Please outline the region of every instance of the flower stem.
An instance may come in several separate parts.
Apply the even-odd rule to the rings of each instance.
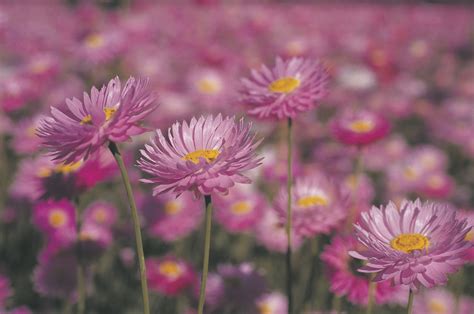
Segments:
[[[288,153],[287,162],[288,162],[287,169],[287,194],[288,192],[287,214],[286,233],[288,242],[286,256],[286,261],[287,281],[286,286],[288,301],[288,314],[293,314],[293,306],[292,283],[292,268],[291,257],[292,253],[291,246],[292,215],[291,213],[292,197],[292,119],[288,117],[287,123],[288,127],[287,132],[287,149]]]
[[[413,304],[414,294],[412,290],[410,288],[409,293],[409,297],[407,307],[407,314],[412,314],[412,310]]]
[[[139,218],[136,205],[127,171],[118,147],[114,142],[110,142],[109,148],[115,159],[119,167],[122,178],[125,188],[128,200],[130,205],[135,235],[136,245],[139,261],[140,277],[144,310],[144,314],[150,314],[150,310],[148,293],[145,262]]]
[[[316,289],[313,289],[314,283],[314,278],[316,274],[316,268],[318,261],[319,243],[320,237],[316,235],[311,241],[311,249],[310,264],[311,264],[306,284],[301,301],[296,309],[296,313],[302,313],[305,305],[306,301],[312,297]]]
[[[212,218],[212,211],[211,196],[206,194],[204,198],[205,200],[205,206],[206,210],[205,215],[205,239],[203,257],[203,264],[201,281],[198,310],[198,314],[202,314],[203,312],[205,300],[207,276],[208,276],[209,255],[210,251],[211,228]]]
[[[368,295],[368,301],[366,314],[372,314],[373,312],[374,299],[375,287],[375,282],[372,281],[372,277],[370,282],[369,280]]]
[[[85,304],[86,300],[85,285],[85,277],[84,266],[82,258],[82,244],[80,239],[81,221],[81,216],[79,206],[79,199],[80,198],[76,197],[74,203],[75,201],[75,206],[76,226],[75,224],[76,232],[76,251],[77,267],[76,271],[77,285],[78,298],[77,307],[77,313],[81,314],[85,313]]]

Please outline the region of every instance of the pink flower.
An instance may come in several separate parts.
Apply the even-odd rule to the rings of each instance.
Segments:
[[[92,88],[90,97],[86,92],[82,102],[75,98],[66,100],[67,108],[61,110],[52,106],[51,111],[52,117],[43,118],[36,132],[42,139],[43,145],[48,148],[55,160],[60,160],[68,163],[82,159],[86,159],[108,141],[119,142],[129,140],[131,136],[141,134],[147,130],[138,124],[152,111],[156,108],[154,96],[148,91],[148,80],[137,80],[132,77],[128,79],[123,90],[118,76],[99,90]]]
[[[456,303],[456,298],[449,290],[441,288],[437,288],[433,289],[425,290],[414,298],[413,313],[415,314],[470,314],[474,308],[474,298],[466,296],[461,296],[458,301],[458,312],[455,313]]]
[[[84,211],[83,216],[83,222],[85,225],[92,224],[108,227],[112,226],[116,222],[117,218],[117,210],[115,206],[107,202],[103,201],[96,201],[88,206]]]
[[[334,118],[331,124],[331,130],[335,138],[344,144],[353,145],[366,145],[374,142],[386,136],[390,129],[390,125],[388,121],[380,115],[373,112],[363,110],[361,111],[346,111]]]
[[[217,195],[214,199],[215,215],[217,221],[224,226],[225,229],[231,232],[241,232],[253,228],[263,215],[263,212],[266,207],[265,199],[253,191],[247,191],[240,189],[234,189],[228,194],[230,195],[222,196]]]
[[[326,234],[339,225],[347,214],[347,196],[343,195],[340,188],[321,174],[317,173],[310,176],[296,179],[292,193],[292,211],[293,227],[296,233],[304,237],[311,237],[322,233]],[[282,189],[279,194],[275,204],[275,208],[282,220],[286,220],[287,196],[286,189]]]
[[[176,295],[183,291],[184,289],[189,288],[195,283],[197,279],[196,275],[191,266],[191,265],[184,261],[171,256],[167,256],[162,258],[146,258],[147,278],[150,289],[159,293],[170,296]]]
[[[356,273],[352,270],[356,260],[349,255],[349,251],[353,250],[358,248],[357,240],[351,236],[341,237],[343,236],[337,236],[332,239],[331,244],[325,247],[321,255],[321,259],[326,265],[329,271],[330,285],[330,290],[338,296],[346,296],[347,300],[354,304],[360,304],[365,305],[368,301],[369,277],[364,274]],[[378,305],[384,303],[389,300],[396,289],[392,287],[390,282],[376,283],[375,292],[375,299]]]
[[[447,275],[458,270],[464,262],[463,256],[472,245],[464,239],[470,230],[466,221],[457,219],[455,211],[446,205],[435,203],[421,203],[418,199],[414,202],[403,201],[399,209],[391,202],[385,207],[378,208],[374,206],[370,211],[362,213],[360,222],[355,225],[357,238],[368,250],[350,252],[351,256],[368,262],[359,271],[369,273],[377,273],[373,281],[391,280],[395,285],[407,285],[413,290],[417,290],[420,285],[431,287],[446,283]]]
[[[154,195],[170,191],[179,195],[185,191],[193,191],[196,196],[208,195],[214,192],[226,194],[235,183],[250,183],[250,179],[242,174],[242,172],[257,167],[261,159],[256,157],[255,150],[261,141],[255,141],[255,136],[250,133],[251,124],[245,124],[242,118],[237,124],[232,117],[223,118],[219,115],[216,117],[210,116],[191,119],[190,123],[184,122],[174,124],[168,131],[168,141],[163,135],[161,130],[157,130],[157,135],[141,152],[141,157],[138,162],[138,166],[144,171],[152,175],[150,179],[142,179],[143,182],[156,184],[153,190]]]
[[[300,58],[293,58],[286,60],[277,57],[275,67],[271,70],[263,64],[260,71],[252,70],[251,75],[252,79],[242,79],[241,102],[245,105],[249,107],[248,113],[261,119],[268,118],[275,118],[279,119],[290,118],[294,118],[298,113],[310,110],[316,106],[316,102],[321,100],[327,93],[327,89],[328,73],[319,61]]]
[[[76,240],[75,220],[75,207],[68,200],[61,200],[59,201],[48,201],[39,203],[34,207],[33,218],[34,224],[53,241],[66,245]]]
[[[278,292],[271,292],[273,293],[268,293],[261,296],[257,299],[256,303],[258,311],[262,314],[283,314],[287,313],[288,309],[287,308],[288,306],[286,297],[282,294]]]

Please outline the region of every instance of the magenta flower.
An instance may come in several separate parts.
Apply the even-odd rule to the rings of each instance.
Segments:
[[[170,191],[179,195],[186,191],[193,191],[196,196],[207,195],[216,192],[227,194],[229,189],[237,183],[251,183],[250,179],[242,174],[242,172],[257,167],[262,159],[256,157],[255,150],[261,140],[255,142],[255,136],[250,133],[251,124],[245,124],[242,118],[237,124],[232,117],[223,118],[219,115],[216,117],[210,116],[191,119],[190,123],[184,122],[174,124],[168,131],[168,141],[163,135],[161,130],[157,130],[157,135],[141,152],[141,157],[138,162],[138,166],[144,171],[152,175],[150,179],[142,179],[143,182],[156,184],[153,190],[154,195]]]
[[[163,258],[147,258],[146,262],[147,272],[147,279],[149,283],[150,289],[159,293],[170,296],[176,295],[187,288],[191,288],[197,281],[196,275],[190,264],[184,261],[171,256],[167,256]]]
[[[296,233],[304,237],[311,237],[322,233],[326,234],[339,225],[347,214],[347,203],[346,205],[347,196],[342,193],[341,189],[334,184],[322,174],[315,174],[311,176],[297,179],[292,192],[292,211],[293,227]],[[282,189],[279,194],[275,204],[275,208],[282,219],[286,220],[287,193],[286,189]]]
[[[132,77],[128,79],[123,89],[117,76],[99,90],[93,87],[90,96],[85,92],[82,102],[75,98],[66,100],[67,108],[61,110],[52,106],[51,111],[52,117],[48,117],[42,120],[37,129],[38,136],[42,138],[43,145],[49,149],[55,160],[60,160],[68,163],[88,158],[90,154],[96,151],[103,145],[109,141],[118,142],[129,140],[131,136],[143,133],[147,130],[138,124],[152,111],[156,108],[155,98],[148,89],[148,80],[137,80]]]
[[[330,245],[327,245],[321,255],[321,259],[325,264],[328,270],[328,274],[330,279],[330,290],[338,296],[346,296],[347,300],[354,304],[366,305],[368,303],[369,287],[369,278],[366,274],[354,273],[353,269],[356,263],[360,261],[353,258],[349,255],[349,251],[357,249],[358,245],[357,239],[351,236],[335,236],[332,240]],[[375,289],[375,300],[378,304],[382,304],[390,300],[391,298],[398,289],[398,287],[393,287],[390,282],[381,282],[376,284]]]
[[[286,60],[277,57],[275,66],[271,71],[267,66],[263,65],[260,71],[252,70],[251,75],[252,79],[242,79],[241,102],[245,105],[249,107],[248,113],[261,119],[268,118],[275,118],[279,119],[290,118],[294,118],[298,113],[307,111],[313,108],[317,105],[317,101],[321,100],[327,93],[328,72],[319,61],[301,58],[293,58]]]
[[[378,208],[374,206],[370,211],[362,213],[360,221],[355,227],[358,240],[368,249],[349,252],[353,257],[367,261],[366,265],[359,269],[359,271],[369,273],[376,273],[374,281],[392,280],[395,285],[405,285],[416,291],[420,285],[431,287],[446,283],[447,275],[458,270],[464,262],[463,256],[473,245],[464,239],[471,228],[467,224],[466,220],[457,219],[455,210],[446,205],[417,200],[413,202],[404,201],[399,209],[391,202],[385,207]]]
[[[374,142],[386,136],[390,129],[390,125],[388,121],[380,115],[373,112],[363,110],[361,111],[347,111],[336,117],[331,124],[331,130],[335,138],[344,144],[353,145],[366,145]]]
[[[456,308],[456,302],[458,302],[458,314],[470,314],[474,308],[474,298],[467,296],[460,296],[458,301],[456,301],[456,296],[447,289],[439,288],[424,290],[421,294],[414,299],[414,303],[413,314],[446,314],[455,313],[454,309]]]
[[[75,217],[75,207],[68,200],[61,200],[59,201],[50,201],[38,203],[34,209],[34,224],[52,240],[63,245],[67,245],[76,240],[76,231],[75,226],[76,222]]]
[[[233,189],[227,196],[216,196],[214,199],[215,209],[216,207],[215,215],[216,219],[224,228],[230,232],[241,232],[249,230],[253,228],[261,218],[267,205],[264,198],[252,191],[247,191],[239,189]]]
[[[116,223],[117,217],[117,210],[114,205],[104,201],[96,201],[88,206],[85,210],[83,214],[83,221],[84,225],[94,224],[100,226],[109,227]]]

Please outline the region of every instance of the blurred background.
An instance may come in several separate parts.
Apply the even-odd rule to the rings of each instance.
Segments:
[[[75,311],[76,288],[74,246],[67,246],[59,253],[49,254],[48,234],[39,221],[44,208],[71,208],[80,212],[84,226],[77,238],[86,246],[87,292],[86,313],[141,313],[141,300],[133,237],[126,200],[112,156],[106,151],[84,163],[60,166],[44,155],[34,131],[41,116],[49,114],[50,106],[64,106],[66,98],[78,97],[118,75],[124,82],[129,76],[147,77],[160,98],[160,107],[146,120],[147,127],[166,130],[172,123],[211,113],[244,116],[246,108],[239,102],[240,81],[263,64],[272,67],[277,56],[318,58],[331,74],[330,92],[317,109],[300,115],[295,121],[294,169],[296,177],[322,172],[356,201],[346,205],[358,213],[376,205],[417,198],[447,202],[474,222],[474,11],[467,0],[450,5],[423,1],[408,1],[401,5],[386,0],[387,4],[345,2],[235,1],[204,0],[188,1],[43,1],[1,1],[0,6],[0,313],[71,313]],[[274,209],[276,195],[286,180],[285,123],[254,121],[254,128],[264,140],[259,152],[265,157],[263,164],[250,174],[254,183],[216,201],[207,306],[208,313],[285,313],[284,279],[284,231]],[[132,177],[141,215],[146,257],[157,270],[149,271],[152,313],[192,313],[197,303],[199,270],[201,266],[203,203],[189,195],[152,198],[150,187],[138,182],[142,175],[134,165],[139,150],[152,134],[148,132],[122,147]],[[295,249],[295,296],[298,313],[336,309],[350,313],[365,313],[368,277],[356,272],[359,264],[345,253],[341,257],[347,279],[345,288],[337,287],[330,264],[310,254],[315,239],[299,239]],[[415,313],[470,313],[474,313],[472,253],[461,273],[452,276],[447,287],[421,291],[415,300]],[[391,132],[361,151],[337,141],[328,125],[341,111],[362,109],[377,113],[391,122]],[[407,291],[389,288],[376,305],[375,313],[403,313]],[[340,226],[318,236],[318,257],[343,234],[350,234],[344,221]],[[355,164],[360,152],[364,167],[362,178],[354,181]],[[351,291],[360,291],[362,296],[351,295]]]

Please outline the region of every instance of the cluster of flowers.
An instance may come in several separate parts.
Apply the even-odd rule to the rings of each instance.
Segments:
[[[118,171],[113,156],[116,143],[126,146],[124,157],[137,196],[141,227],[145,232],[146,279],[151,292],[168,297],[187,296],[179,311],[194,313],[200,294],[199,257],[194,252],[196,233],[204,218],[203,200],[212,197],[213,217],[220,227],[211,244],[215,249],[205,289],[206,313],[241,313],[282,314],[295,309],[281,290],[280,269],[272,263],[289,247],[302,256],[316,239],[325,244],[312,261],[297,268],[299,273],[316,266],[321,270],[334,301],[342,297],[345,306],[404,306],[415,291],[414,313],[446,313],[455,307],[459,313],[471,313],[474,300],[435,286],[447,284],[449,276],[474,260],[473,236],[472,181],[464,167],[474,156],[473,128],[474,60],[463,55],[472,50],[472,13],[455,7],[448,10],[405,7],[389,12],[378,6],[335,7],[329,6],[205,6],[158,5],[148,1],[138,1],[125,10],[104,10],[88,1],[70,7],[58,2],[45,7],[0,4],[0,46],[6,57],[0,61],[0,146],[0,168],[12,182],[0,181],[1,226],[19,226],[25,220],[32,223],[30,238],[41,232],[43,245],[27,275],[37,295],[74,304],[80,297],[81,283],[90,299],[105,292],[95,289],[97,278],[107,273],[102,264],[131,270],[137,259],[127,240],[133,236],[115,187]],[[8,258],[0,266],[10,278],[0,275],[0,313],[30,313],[18,300],[25,300],[17,289],[16,266]],[[280,124],[284,119],[293,124],[294,146],[284,144]],[[35,311],[52,311],[56,305],[36,299],[28,305]],[[139,304],[123,299],[116,304],[137,311]],[[127,73],[150,79],[129,78],[125,83],[114,75]],[[295,299],[309,309],[310,298],[304,293]],[[114,297],[120,297],[137,288],[123,287]],[[20,242],[1,242],[6,252]],[[87,84],[105,83],[87,93]],[[77,269],[81,269],[84,283],[78,282]],[[452,284],[463,289],[462,277]],[[151,138],[142,135],[153,129],[157,128]],[[430,201],[406,201],[420,196]],[[104,306],[98,298],[89,306]],[[296,285],[303,286],[307,278],[299,278]],[[188,27],[193,23],[200,26],[199,31]],[[111,283],[125,278],[107,278]],[[380,201],[387,206],[371,206]],[[34,18],[24,21],[25,13]]]

